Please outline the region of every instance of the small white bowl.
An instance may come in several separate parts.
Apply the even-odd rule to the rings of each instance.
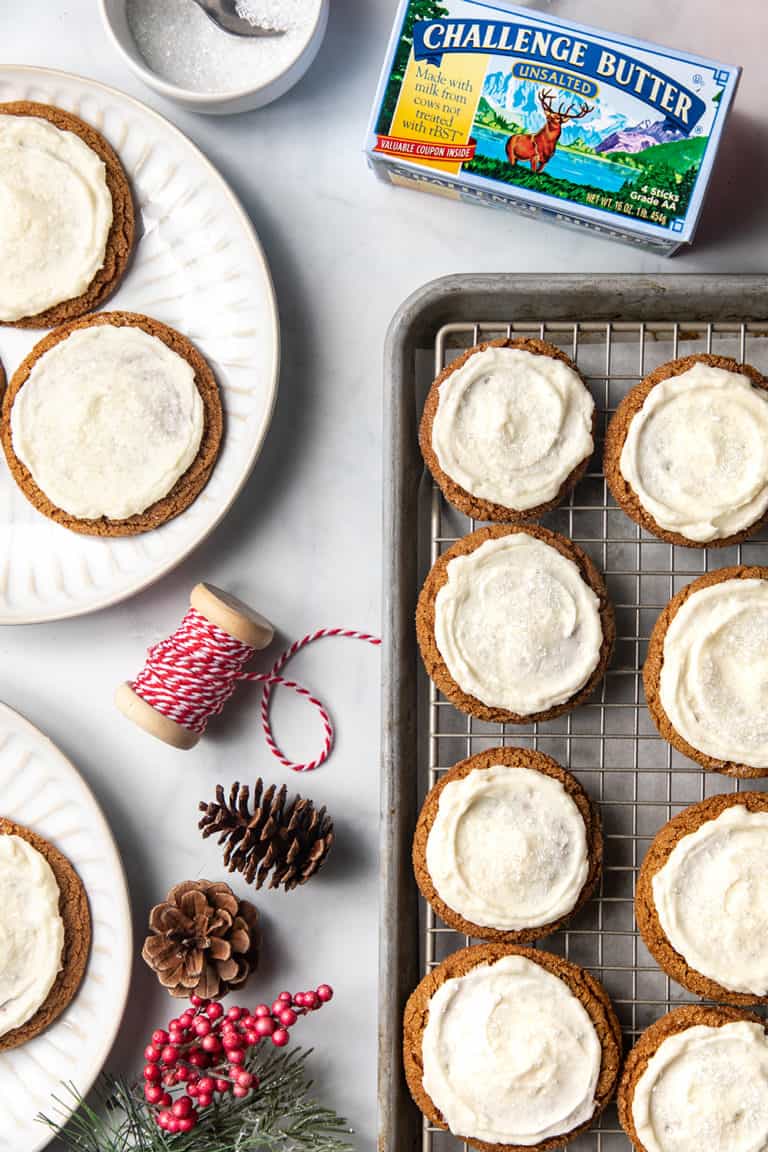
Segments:
[[[102,18],[108,34],[127,64],[142,81],[163,96],[191,110],[207,114],[231,114],[259,108],[272,102],[284,94],[300,80],[311,65],[322,43],[328,23],[329,0],[321,0],[316,22],[299,53],[284,70],[264,83],[243,89],[223,92],[209,92],[184,88],[164,79],[151,70],[142,57],[135,42],[128,23],[125,0],[98,0]]]

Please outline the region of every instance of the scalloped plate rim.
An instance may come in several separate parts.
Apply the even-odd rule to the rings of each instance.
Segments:
[[[76,1087],[83,1099],[90,1092],[97,1080],[115,1043],[124,1016],[131,983],[134,945],[134,936],[128,883],[120,850],[104,813],[91,788],[75,765],[56,743],[22,713],[0,700],[0,725],[14,729],[42,747],[46,755],[60,764],[66,777],[76,785],[101,827],[101,832],[105,842],[112,850],[117,873],[122,881],[119,891],[114,894],[115,917],[123,923],[125,945],[121,959],[124,977],[112,1026],[106,1030],[93,1061],[93,1072],[86,1076],[86,1082]],[[23,1152],[41,1152],[58,1134],[47,1131],[41,1124],[41,1141],[28,1148]],[[61,1130],[76,1109],[65,1107],[62,1112]],[[88,974],[87,970],[81,988],[87,987]],[[56,1030],[55,1020],[49,1030]],[[11,1059],[13,1050],[5,1055]]]
[[[189,543],[156,571],[138,578],[134,583],[91,604],[70,609],[59,608],[50,613],[28,613],[9,615],[0,611],[0,626],[50,623],[85,616],[116,605],[140,593],[164,577],[184,561],[220,524],[244,488],[259,457],[271,423],[277,401],[281,354],[280,324],[274,282],[264,249],[254,225],[240,200],[227,181],[199,147],[180,129],[162,114],[140,100],[108,84],[68,71],[38,66],[0,63],[0,74],[16,73],[35,76],[59,78],[102,91],[114,99],[133,105],[160,122],[194,152],[209,174],[218,181],[252,241],[265,277],[271,323],[271,338],[273,349],[272,379],[268,383],[267,401],[249,458],[241,476],[228,499],[214,516]]]

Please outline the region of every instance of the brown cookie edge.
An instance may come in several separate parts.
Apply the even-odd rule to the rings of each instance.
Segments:
[[[690,583],[672,598],[656,620],[649,640],[646,658],[643,668],[643,683],[648,709],[661,736],[679,752],[708,771],[745,779],[755,779],[768,776],[768,768],[762,769],[732,761],[725,761],[712,757],[690,745],[676,729],[663,708],[660,693],[660,679],[664,658],[664,644],[667,632],[674,617],[690,596],[703,589],[733,579],[760,579],[768,581],[768,567],[738,565],[705,574]]]
[[[677,1007],[657,1020],[644,1031],[626,1057],[617,1092],[617,1110],[620,1123],[637,1152],[647,1152],[646,1148],[639,1139],[634,1122],[632,1111],[635,1090],[651,1059],[666,1039],[697,1026],[719,1027],[732,1022],[745,1021],[759,1024],[765,1029],[765,1021],[755,1014],[725,1006],[696,1004]]]
[[[444,696],[461,711],[488,722],[527,724],[555,718],[574,709],[589,697],[602,679],[612,655],[615,637],[615,623],[614,614],[603,578],[587,553],[567,537],[538,525],[493,525],[478,529],[459,540],[437,559],[427,576],[418,598],[416,614],[416,628],[420,651],[427,673]],[[524,716],[485,704],[475,697],[463,692],[453,679],[438,649],[435,637],[435,599],[441,587],[446,583],[448,565],[456,556],[469,554],[486,541],[522,532],[547,543],[577,565],[585,581],[598,597],[603,639],[598,664],[585,685],[570,699],[548,710]]]
[[[438,916],[451,928],[468,936],[487,941],[525,945],[554,933],[572,918],[592,896],[601,874],[603,857],[603,839],[599,815],[582,785],[574,776],[550,756],[535,750],[515,747],[501,747],[483,751],[463,760],[444,773],[426,796],[419,815],[413,840],[412,859],[416,881],[422,894]],[[589,866],[587,878],[572,909],[557,920],[541,926],[516,930],[504,930],[478,925],[466,919],[444,902],[435,888],[427,866],[426,853],[428,837],[437,815],[441,791],[450,782],[465,778],[474,771],[482,771],[499,764],[512,768],[528,768],[560,781],[577,807],[585,825]]]
[[[493,1144],[469,1138],[466,1143],[480,1152],[547,1152],[560,1147],[591,1126],[612,1099],[620,1071],[622,1048],[621,1030],[610,1000],[603,986],[583,968],[559,956],[540,950],[501,944],[487,943],[466,948],[454,953],[427,974],[412,993],[405,1008],[403,1029],[405,1076],[414,1102],[431,1123],[447,1131],[445,1120],[423,1087],[422,1041],[429,1014],[429,1001],[445,980],[463,975],[480,964],[492,964],[508,954],[522,956],[560,978],[579,999],[587,1011],[600,1039],[602,1050],[601,1068],[595,1094],[596,1108],[589,1120],[571,1131],[530,1146]]]
[[[70,861],[48,841],[26,827],[0,816],[0,835],[15,835],[27,842],[46,859],[54,874],[60,893],[60,913],[64,926],[64,943],[62,968],[47,998],[35,1014],[24,1024],[0,1037],[0,1052],[8,1051],[26,1043],[46,1030],[66,1009],[75,997],[84,976],[90,952],[91,938],[91,919],[87,895],[83,883]]]
[[[754,385],[768,391],[768,383],[759,371],[750,365],[740,363],[733,358],[703,353],[679,358],[659,366],[628,392],[619,404],[608,425],[605,437],[603,467],[608,488],[622,511],[637,524],[663,541],[686,548],[722,548],[735,545],[754,535],[768,520],[768,510],[750,526],[731,536],[704,542],[691,540],[683,535],[662,528],[644,508],[630,485],[623,477],[620,467],[620,458],[632,419],[638,413],[649,393],[660,383],[688,371],[698,362],[748,377]]]
[[[121,162],[115,151],[98,130],[79,117],[56,106],[28,101],[16,101],[0,104],[0,115],[43,118],[62,131],[69,131],[78,136],[103,161],[106,171],[106,182],[112,199],[113,217],[107,239],[104,262],[86,289],[80,296],[61,302],[38,314],[11,321],[0,321],[0,326],[27,328],[51,328],[86,314],[101,306],[119,285],[129,264],[135,237],[135,218],[132,189]]]
[[[726,809],[741,804],[749,811],[768,812],[768,793],[742,792],[716,795],[685,808],[659,830],[650,845],[643,860],[638,874],[635,897],[635,914],[637,927],[648,950],[665,973],[687,990],[704,998],[739,1005],[754,1005],[768,1002],[768,997],[731,991],[688,965],[684,957],[675,950],[662,928],[654,901],[652,884],[654,875],[663,867],[677,843],[707,822],[716,818]]]
[[[433,425],[439,402],[439,389],[443,382],[474,355],[492,347],[514,348],[561,361],[576,373],[586,389],[586,383],[572,359],[560,349],[545,340],[530,338],[501,338],[480,343],[465,351],[444,368],[432,384],[426,398],[419,428],[419,443],[426,466],[448,502],[469,517],[479,520],[506,523],[524,523],[541,517],[561,504],[584,475],[593,456],[594,450],[581,461],[564,480],[556,496],[550,501],[526,510],[517,510],[474,496],[455,481],[441,468],[432,444]],[[597,407],[595,404],[592,427],[593,446],[597,440]]]
[[[133,536],[157,528],[186,510],[194,501],[206,485],[219,454],[223,433],[223,412],[218,385],[210,365],[192,343],[178,331],[146,315],[128,312],[102,312],[71,321],[44,336],[20,364],[2,395],[2,421],[0,425],[0,438],[13,478],[30,503],[40,512],[64,527],[81,534],[105,537]],[[26,382],[36,361],[53,347],[77,330],[101,325],[134,326],[159,339],[191,365],[195,373],[195,383],[203,403],[204,425],[202,440],[196,457],[168,494],[143,511],[123,520],[75,518],[53,504],[37,485],[28,470],[15,454],[12,441],[11,412],[15,397]]]

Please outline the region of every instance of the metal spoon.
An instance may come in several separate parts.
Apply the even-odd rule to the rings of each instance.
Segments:
[[[231,34],[242,37],[261,37],[279,35],[283,33],[281,29],[266,28],[252,24],[237,12],[238,5],[236,0],[193,0],[216,26]]]

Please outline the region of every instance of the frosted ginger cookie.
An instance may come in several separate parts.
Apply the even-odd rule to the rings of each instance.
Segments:
[[[642,674],[648,708],[662,736],[683,754],[709,770],[740,777],[768,776],[768,568],[740,566],[709,573],[691,583],[671,600],[654,625]]]
[[[483,1152],[533,1147],[540,1152],[562,1146],[592,1123],[613,1096],[621,1062],[621,1032],[607,993],[591,975],[577,965],[547,952],[498,944],[486,944],[457,951],[437,966],[419,984],[407,1002],[404,1018],[404,1061],[406,1077],[414,1101],[432,1124],[450,1131]]]
[[[16,371],[3,397],[0,435],[10,469],[23,494],[39,511],[72,531],[98,536],[127,536],[154,529],[185,510],[203,490],[215,463],[223,435],[223,415],[218,386],[208,363],[186,337],[156,320],[134,313],[104,312],[72,322],[43,337]]]
[[[502,339],[476,345],[452,361],[435,380],[428,394],[420,426],[420,443],[425,462],[448,501],[467,515],[482,520],[513,522],[535,519],[560,503],[584,474],[594,448],[595,403],[571,359],[555,346],[537,339]]]
[[[688,807],[663,826],[650,845],[638,875],[635,904],[638,929],[655,960],[673,979],[695,994],[710,999],[746,1004],[768,1000],[768,871],[768,794],[746,792],[715,796]]]
[[[679,358],[656,369],[624,398],[610,422],[606,437],[604,468],[609,488],[623,511],[641,526],[667,542],[692,547],[733,545],[757,531],[768,513],[768,383],[756,369],[726,357],[704,354]]]
[[[669,1012],[644,1031],[626,1059],[617,1095],[619,1120],[638,1152],[751,1152],[768,1147],[768,1039],[763,1021],[754,1015],[727,1007],[688,1005]]]
[[[126,270],[134,239],[134,215],[131,189],[118,157],[102,135],[78,117],[57,107],[25,101],[0,104],[0,324],[39,328],[52,327],[99,308],[116,287]]]
[[[439,689],[457,708],[487,721],[525,723],[552,718],[572,709],[588,697],[602,677],[612,652],[615,633],[613,613],[602,578],[585,552],[567,538],[538,526],[496,526],[479,529],[458,541],[434,563],[419,596],[416,615],[417,635],[426,671]]]
[[[413,846],[413,868],[422,893],[445,924],[471,937],[522,944],[530,943],[557,930],[591,895],[600,876],[603,848],[599,819],[580,782],[550,757],[531,749],[504,747],[477,753],[446,772],[427,795],[417,824]]]
[[[90,950],[91,926],[87,897],[82,882],[68,860],[46,840],[22,826],[0,818],[0,1029],[0,1052],[20,1046],[41,1033],[64,1011],[75,996],[85,971]]]

